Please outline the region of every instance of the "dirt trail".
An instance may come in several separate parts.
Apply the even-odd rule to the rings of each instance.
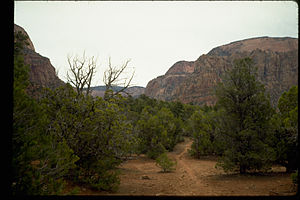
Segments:
[[[162,173],[160,168],[156,165],[155,161],[148,158],[143,155],[135,157],[131,160],[124,162],[120,167],[121,173],[120,177],[121,181],[118,191],[114,193],[103,192],[90,190],[85,188],[81,188],[80,194],[87,195],[101,195],[105,194],[120,195],[198,195],[202,196],[227,195],[292,195],[296,193],[291,191],[292,185],[290,174],[283,173],[284,168],[280,167],[273,167],[273,173],[257,176],[251,175],[226,174],[220,169],[215,169],[216,159],[212,158],[194,159],[188,155],[188,150],[191,146],[192,140],[185,137],[185,141],[176,145],[173,152],[168,153],[169,157],[177,162],[176,171],[169,173]]]
[[[184,142],[180,145],[177,145],[173,152],[169,153],[169,157],[173,158],[177,162],[176,171],[177,171],[176,176],[179,177],[180,181],[180,185],[178,194],[187,195],[192,195],[196,193],[201,183],[201,180],[197,179],[196,173],[195,172],[186,161],[186,159],[188,155],[188,148],[189,150],[192,143],[192,142],[193,141],[188,138],[186,138]]]

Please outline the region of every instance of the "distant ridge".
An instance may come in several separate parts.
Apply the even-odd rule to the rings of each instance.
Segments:
[[[127,93],[131,95],[133,97],[137,97],[145,93],[145,88],[140,86],[133,86],[128,88],[124,91],[127,92],[122,94],[124,95],[128,95],[125,93]],[[91,87],[92,92],[92,96],[98,96],[103,97],[105,93],[106,89],[106,86],[94,86],[96,87]],[[120,86],[113,86],[112,89],[115,92],[119,91],[123,88]]]

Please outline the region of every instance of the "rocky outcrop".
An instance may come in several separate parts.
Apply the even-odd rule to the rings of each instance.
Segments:
[[[134,86],[127,88],[126,92],[131,95],[131,96],[135,98],[135,97],[139,97],[141,95],[145,93],[145,87],[137,86]]]
[[[35,51],[34,45],[33,45],[32,41],[31,41],[29,36],[25,30],[21,27],[15,24],[14,25],[14,33],[20,32],[28,38],[26,41],[27,43],[25,47],[28,49],[33,50],[31,51]]]
[[[220,82],[221,78],[225,71],[231,68],[233,60],[239,58],[248,57],[252,58],[258,70],[258,78],[265,86],[266,90],[270,95],[272,103],[275,104],[282,93],[287,90],[293,85],[298,85],[298,39],[292,38],[278,38],[263,37],[259,38],[254,38],[235,42],[212,49],[207,55],[202,55],[195,61],[191,62],[181,61],[173,65],[166,74],[150,81],[147,85],[145,92],[146,95],[157,99],[171,101],[178,100],[184,103],[191,103],[212,105],[216,103],[216,98],[214,94],[214,90],[218,82]]]
[[[292,51],[294,50],[298,50],[298,39],[286,37],[261,37],[257,38],[247,39],[244,40],[233,42],[229,44],[220,46],[213,49],[208,53],[209,55],[226,56],[230,56],[234,54],[234,53],[247,52],[251,52],[255,50],[259,49],[262,51],[284,52]]]
[[[15,24],[14,25],[14,32],[19,32],[19,31],[28,37],[27,42],[28,44],[25,46],[24,51],[24,63],[30,66],[29,78],[33,88],[37,88],[44,87],[54,88],[60,86],[64,84],[64,82],[58,78],[55,72],[55,69],[48,58],[41,55],[36,52],[33,44],[29,36],[25,30],[21,27]]]
[[[155,79],[151,80],[147,85],[145,92],[146,95],[152,97],[162,100],[170,101],[173,100],[173,96],[175,95],[177,86],[176,84],[181,83],[190,75],[194,72],[195,66],[195,62],[182,61],[178,61],[180,62],[175,63],[167,72],[164,76],[160,76]]]
[[[29,74],[30,82],[37,86],[44,87],[55,88],[64,84],[64,82],[57,77],[55,70],[50,61],[49,58],[42,56],[39,54],[29,49],[25,49],[24,59],[24,63],[29,65],[31,70],[30,70]]]
[[[189,74],[194,72],[195,64],[194,62],[182,61],[180,61],[176,63],[165,73],[168,74]]]

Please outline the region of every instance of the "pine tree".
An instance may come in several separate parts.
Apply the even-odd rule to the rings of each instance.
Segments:
[[[248,170],[256,170],[267,169],[274,159],[274,150],[267,144],[268,132],[268,124],[273,112],[269,98],[266,96],[264,86],[256,79],[257,75],[257,70],[254,66],[253,61],[249,58],[245,58],[243,59],[235,60],[232,70],[227,72],[222,82],[218,86],[216,90],[217,101],[217,105],[224,109],[224,114],[222,118],[221,128],[225,141],[226,149],[221,160],[218,162],[217,166],[221,166],[225,171],[231,171],[238,170],[241,174],[246,172]]]
[[[270,140],[270,144],[274,149],[276,153],[276,162],[281,165],[285,167],[287,172],[291,172],[297,168],[297,159],[299,155],[297,150],[298,144],[298,86],[292,86],[289,91],[283,93],[280,98],[278,102],[278,112],[273,115],[272,122],[272,139]]]
[[[191,147],[190,154],[195,157],[199,159],[200,157],[201,156],[210,154],[212,151],[212,144],[210,138],[211,129],[211,125],[208,123],[208,119],[207,118],[201,110],[199,110],[194,113],[191,117],[188,122],[189,126],[188,131],[192,133],[191,134],[193,139],[193,143]]]
[[[165,152],[166,150],[171,151],[178,142],[182,140],[181,121],[174,117],[173,113],[167,108],[163,107],[157,111],[149,106],[146,106],[142,111],[140,119],[137,123],[137,127],[136,128],[138,132],[138,136],[140,139],[140,152],[145,153],[151,158],[155,159],[161,154]]]

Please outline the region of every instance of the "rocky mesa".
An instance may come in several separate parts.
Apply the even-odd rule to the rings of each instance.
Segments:
[[[286,37],[281,38],[269,37],[258,37],[234,42],[214,48],[207,54],[202,55],[195,61],[190,62],[184,61],[177,62],[167,71],[165,75],[157,77],[148,83],[145,92],[146,95],[160,100],[173,101],[177,100],[186,103],[194,103],[200,105],[204,104],[209,105],[215,105],[216,99],[214,92],[215,86],[220,82],[225,71],[231,68],[233,60],[239,58],[248,57],[252,58],[255,64],[258,68],[258,78],[265,86],[266,90],[270,95],[272,103],[276,104],[278,99],[283,92],[287,90],[293,85],[298,85],[298,39]]]

